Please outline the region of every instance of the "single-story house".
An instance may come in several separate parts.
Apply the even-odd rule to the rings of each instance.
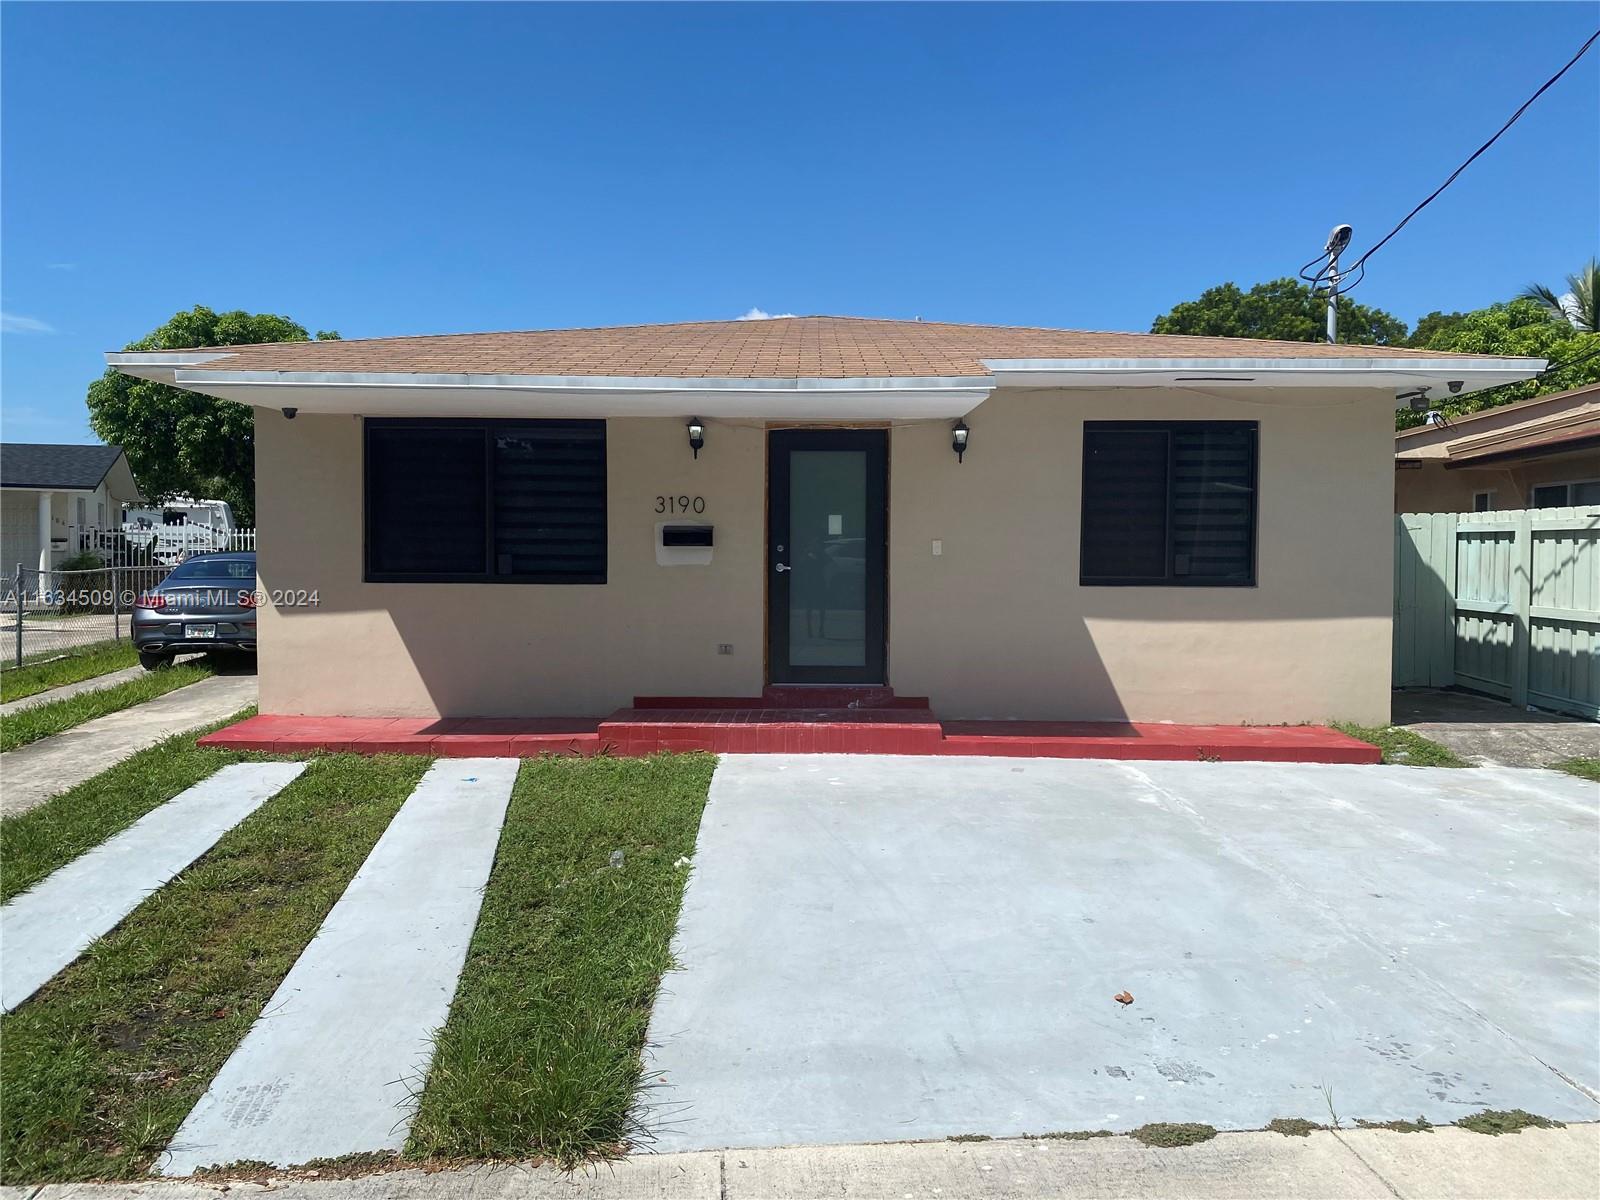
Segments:
[[[17,566],[46,573],[83,547],[85,536],[119,529],[122,505],[143,500],[126,458],[120,446],[0,443],[0,571],[9,577]]]
[[[626,327],[328,341],[106,355],[117,370],[256,407],[262,713],[425,717],[605,714],[640,697],[755,697],[772,688],[884,688],[929,699],[942,718],[1271,723],[1388,719],[1390,693],[1393,417],[1399,394],[1461,392],[1533,376],[1544,362],[1402,349],[815,316]]]
[[[1401,431],[1395,436],[1395,513],[1488,511],[1600,504],[1600,382],[1572,390],[1531,399]]]

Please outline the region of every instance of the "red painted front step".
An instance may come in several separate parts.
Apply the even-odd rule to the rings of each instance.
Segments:
[[[633,756],[661,751],[705,750],[721,753],[843,753],[1167,760],[1273,761],[1364,764],[1380,762],[1378,748],[1323,726],[1197,726],[1116,722],[938,721],[928,709],[897,706],[847,709],[746,707],[727,704],[676,708],[638,707],[620,710],[608,718],[370,718],[258,715],[198,739],[201,746],[298,754],[313,751],[481,756],[590,755],[601,752]]]

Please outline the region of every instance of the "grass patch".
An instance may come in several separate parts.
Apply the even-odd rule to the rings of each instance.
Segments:
[[[1526,1128],[1565,1128],[1565,1123],[1529,1113],[1521,1109],[1507,1110],[1487,1110],[1455,1121],[1456,1126],[1474,1132],[1494,1136],[1510,1133],[1519,1133]]]
[[[300,777],[223,837],[209,853],[138,907],[124,922],[0,1023],[0,1176],[12,1183],[142,1176],[246,1032],[428,765],[422,757],[341,755],[316,759]]]
[[[1151,1123],[1131,1131],[1129,1135],[1147,1146],[1156,1147],[1178,1147],[1196,1144],[1210,1140],[1217,1136],[1217,1130],[1208,1124],[1192,1123]]]
[[[1333,727],[1342,733],[1379,747],[1384,764],[1456,768],[1468,768],[1474,765],[1461,758],[1448,748],[1401,727],[1366,727],[1348,722],[1333,722]]]
[[[985,1142],[993,1140],[991,1135],[976,1133],[965,1133],[967,1134],[950,1135],[946,1140],[950,1142],[959,1143],[966,1143]]]
[[[541,759],[525,761],[515,786],[481,914],[449,1017],[440,1035],[407,1150],[413,1156],[522,1158],[543,1155],[569,1166],[590,1156],[611,1154],[639,1131],[629,1119],[651,1004],[662,972],[671,964],[669,947],[688,870],[673,864],[692,851],[715,760],[707,754],[625,759]],[[623,866],[607,866],[614,850],[624,851]]]
[[[36,807],[0,821],[4,852],[0,859],[0,903],[8,902],[81,854],[130,826],[139,818],[228,763],[269,758],[266,754],[200,749],[194,744],[197,737],[254,714],[253,706],[205,728],[171,736]]]
[[[1600,758],[1575,757],[1550,764],[1550,769],[1560,771],[1584,779],[1600,782]]]
[[[1357,1127],[1363,1129],[1381,1129],[1401,1133],[1431,1132],[1434,1127],[1424,1116],[1419,1115],[1416,1121],[1396,1120],[1378,1122],[1359,1119],[1355,1122]]]
[[[1300,1118],[1276,1118],[1269,1122],[1266,1129],[1287,1136],[1307,1137],[1314,1131],[1320,1130],[1325,1127],[1311,1121]]]
[[[1039,1134],[1023,1134],[1024,1138],[1032,1140],[1052,1140],[1083,1141],[1115,1136],[1110,1130],[1083,1130],[1081,1131],[1062,1131]]]
[[[136,705],[213,675],[216,668],[212,662],[201,660],[174,665],[110,687],[40,704],[0,719],[0,751],[10,751],[100,717]]]
[[[9,701],[25,698],[48,690],[137,665],[137,653],[130,643],[118,641],[95,645],[80,653],[68,653],[45,662],[27,663],[17,667],[12,659],[0,664],[0,700]]]

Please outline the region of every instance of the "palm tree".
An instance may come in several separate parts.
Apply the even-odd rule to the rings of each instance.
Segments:
[[[1549,287],[1537,283],[1529,285],[1518,297],[1535,300],[1546,308],[1552,316],[1566,321],[1581,332],[1600,332],[1600,260],[1592,259],[1579,272],[1567,276],[1565,294],[1559,295]]]

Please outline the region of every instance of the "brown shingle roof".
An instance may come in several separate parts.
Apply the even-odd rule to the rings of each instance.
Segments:
[[[536,331],[418,336],[222,347],[231,356],[202,365],[201,370],[244,371],[453,373],[508,375],[772,378],[953,377],[986,375],[983,359],[1072,358],[1233,358],[1428,357],[1428,352],[1409,349],[1210,337],[1080,331],[822,316]]]

